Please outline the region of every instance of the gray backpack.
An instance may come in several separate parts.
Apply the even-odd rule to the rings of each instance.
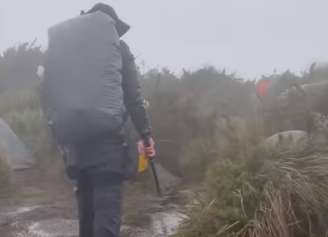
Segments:
[[[122,62],[119,37],[115,27],[115,23],[113,19],[104,13],[97,12],[90,14],[82,15],[59,24],[49,29],[49,43],[45,65],[45,76],[44,87],[49,120],[55,134],[60,141],[64,143],[74,143],[83,141],[102,134],[116,133],[122,128],[124,121],[125,109],[123,101],[122,80],[121,69],[122,71]]]

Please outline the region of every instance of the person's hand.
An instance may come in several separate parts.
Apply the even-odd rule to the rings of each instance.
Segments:
[[[147,158],[151,158],[149,159],[155,158],[156,154],[155,143],[154,139],[150,137],[151,138],[147,138],[148,140],[147,142],[143,141],[139,141],[138,146],[139,152],[140,154],[144,154]]]

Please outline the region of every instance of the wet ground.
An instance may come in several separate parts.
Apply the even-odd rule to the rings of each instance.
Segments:
[[[20,190],[14,195],[0,198],[0,237],[74,237],[78,236],[78,224],[76,218],[77,213],[75,203],[73,190],[70,184],[63,182],[63,180],[50,182],[40,182],[44,185],[34,185],[35,181],[43,178],[38,175],[27,173],[18,178],[21,185],[16,189]],[[123,220],[122,237],[166,237],[174,234],[178,226],[185,217],[183,214],[182,201],[179,193],[173,192],[163,198],[157,197],[154,193],[141,190],[133,184],[128,184],[126,190],[124,205],[125,214]]]

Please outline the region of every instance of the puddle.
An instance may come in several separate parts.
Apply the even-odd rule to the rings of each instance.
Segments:
[[[152,221],[152,225],[151,228],[156,235],[167,236],[169,236],[175,234],[179,225],[187,218],[186,216],[176,211],[172,210],[173,211],[162,212],[156,213],[151,216]]]
[[[182,214],[174,210],[169,210],[164,212],[158,212],[150,215],[151,217],[151,222],[148,228],[144,227],[144,228],[133,226],[122,226],[122,237],[167,237],[175,233],[179,225],[186,217]],[[78,220],[52,219],[32,223],[32,224],[28,226],[27,230],[24,235],[21,233],[16,236],[33,237],[74,237],[78,236]]]
[[[30,207],[21,207],[17,209],[14,211],[7,213],[7,215],[12,216],[16,216],[26,213],[33,211],[41,207],[39,206],[32,206]]]
[[[3,211],[3,216],[0,212],[0,236],[29,237],[78,237],[78,222],[76,218],[76,208],[74,205],[74,200],[71,198],[64,202],[59,201],[55,203],[54,201],[50,204],[35,205],[19,207],[13,210]],[[187,218],[183,213],[184,207],[182,196],[181,198],[179,193],[161,199],[150,195],[145,195],[133,196],[133,198],[125,200],[125,210],[133,210],[125,216],[121,234],[122,237],[167,237],[176,233],[178,226]]]
[[[28,227],[28,233],[30,236],[37,237],[73,237],[78,236],[78,223],[76,220],[54,219],[52,220],[47,220],[34,223]]]

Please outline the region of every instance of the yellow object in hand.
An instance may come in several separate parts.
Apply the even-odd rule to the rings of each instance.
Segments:
[[[139,173],[142,173],[147,170],[149,166],[149,162],[148,157],[147,159],[145,155],[139,155],[138,170]]]

